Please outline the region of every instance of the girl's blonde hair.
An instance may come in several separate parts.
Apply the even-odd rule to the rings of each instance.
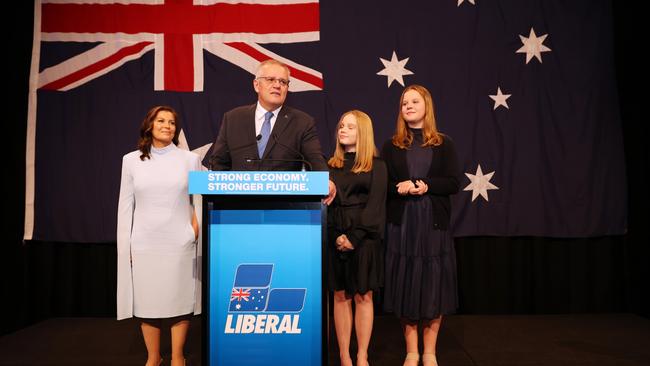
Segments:
[[[374,141],[374,135],[371,118],[365,113],[358,110],[351,110],[342,115],[336,127],[336,147],[333,157],[328,160],[328,165],[333,168],[342,168],[344,163],[344,147],[340,142],[338,136],[338,130],[341,128],[343,119],[348,115],[353,115],[356,119],[357,127],[356,155],[354,164],[351,170],[354,173],[368,172],[372,170],[373,163],[373,159],[377,154],[377,150]]]

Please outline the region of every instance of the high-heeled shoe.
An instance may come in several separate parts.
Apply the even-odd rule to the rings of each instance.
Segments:
[[[415,352],[408,352],[405,359],[404,363],[406,363],[408,361],[415,361],[417,366],[419,359],[419,353]]]
[[[424,353],[422,356],[422,358],[423,366],[438,366],[437,359],[434,353]]]

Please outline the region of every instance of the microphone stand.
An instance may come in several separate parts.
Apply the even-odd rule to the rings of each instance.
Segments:
[[[300,159],[293,159],[291,160],[295,162],[298,161],[302,163],[303,163],[303,172],[305,169],[306,165],[309,171],[313,171],[313,169],[311,163],[307,161],[301,153],[295,149],[285,144],[280,141],[275,133],[274,132],[271,136],[276,143],[277,144],[285,148],[290,151],[299,156]]]
[[[235,152],[249,147],[253,145],[255,145],[260,141],[262,136],[260,132],[255,138],[255,141],[250,143],[239,146],[232,149],[225,150],[227,151],[225,152],[229,155],[233,152]],[[210,170],[213,171],[215,170],[214,167],[216,165],[216,161],[218,158],[217,154],[212,154],[209,161],[210,163]],[[232,160],[232,156],[230,156],[231,162]]]

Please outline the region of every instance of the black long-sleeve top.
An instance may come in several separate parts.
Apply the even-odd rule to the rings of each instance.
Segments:
[[[328,211],[329,240],[332,244],[340,234],[345,234],[356,249],[366,240],[381,240],[385,229],[386,189],[387,172],[384,162],[378,158],[373,159],[373,168],[371,172],[359,173],[354,173],[350,171],[354,162],[355,153],[345,153],[344,167],[340,169],[330,168],[330,179],[337,185],[337,194]]]
[[[450,195],[458,192],[460,183],[458,161],[454,143],[450,137],[443,135],[443,143],[438,146],[426,147],[432,149],[432,157],[427,176],[423,177],[416,177],[410,176],[407,161],[407,150],[398,148],[389,140],[383,145],[381,156],[386,163],[388,171],[387,204],[387,222],[395,224],[401,224],[405,204],[410,195],[401,196],[397,191],[397,183],[407,180],[422,180],[429,186],[426,194],[431,200],[433,207],[433,226],[438,229],[444,230],[448,229],[451,215],[451,208]]]

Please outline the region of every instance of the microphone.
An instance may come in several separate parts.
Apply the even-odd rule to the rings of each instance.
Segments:
[[[250,147],[257,144],[261,139],[262,137],[261,133],[256,136],[255,137],[255,141],[235,147],[231,149],[226,150],[226,153],[230,155],[230,154]],[[218,158],[217,154],[213,154],[210,158],[209,163],[210,161],[210,170],[214,170],[215,163]],[[230,158],[232,159],[232,155]]]
[[[307,161],[304,157],[305,156],[295,149],[281,142],[278,138],[276,134],[272,134],[272,137],[276,143],[277,144],[281,146],[299,156],[300,159],[293,159],[291,160],[295,162],[299,162],[303,163],[303,171],[304,169],[305,164],[310,172],[313,170],[311,163]]]
[[[303,170],[305,170],[304,167],[307,166],[311,172],[312,166],[310,162],[308,162],[300,152],[293,148],[285,144],[280,141],[275,133],[272,133],[271,136],[275,142],[277,144],[281,146],[299,156],[299,159],[294,159],[272,158],[245,158],[246,163],[251,163],[258,162],[256,163],[271,162],[290,162],[294,163],[298,162],[303,164]]]
[[[249,163],[253,163],[255,162],[259,163],[266,162],[294,162],[292,163],[299,162],[308,165],[311,169],[311,165],[307,161],[300,159],[285,159],[265,158],[244,158],[245,162]]]

